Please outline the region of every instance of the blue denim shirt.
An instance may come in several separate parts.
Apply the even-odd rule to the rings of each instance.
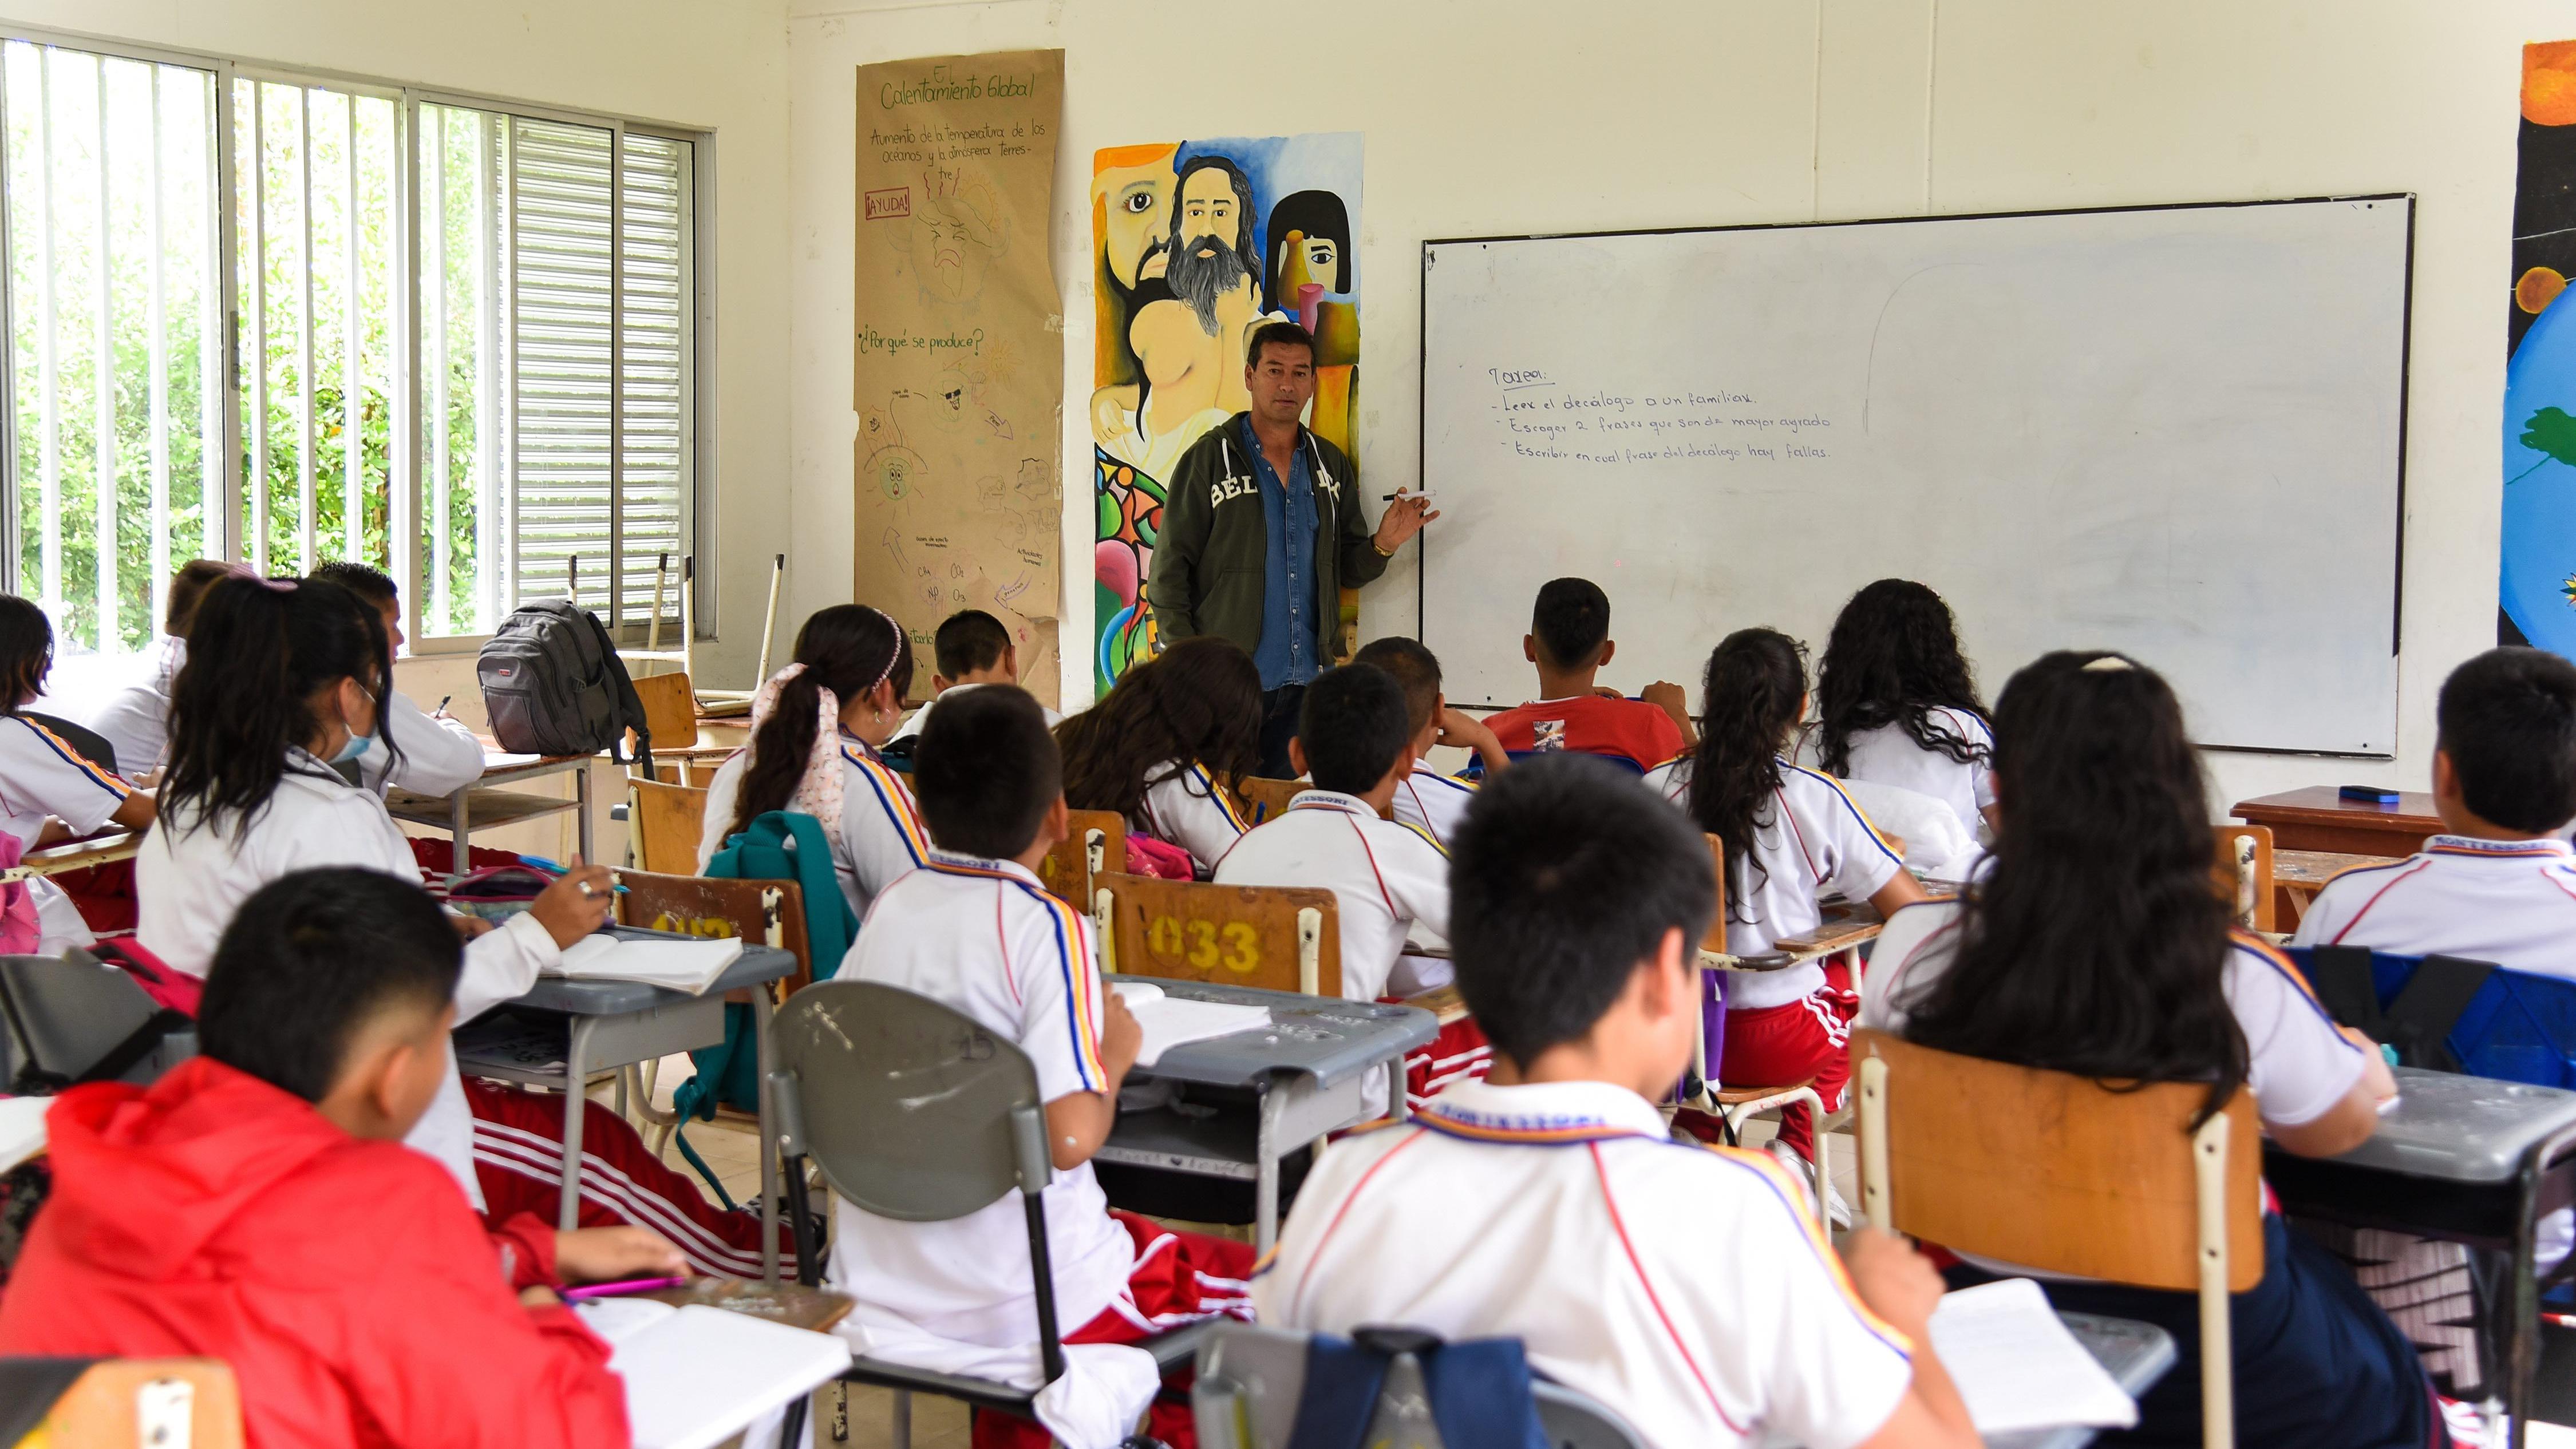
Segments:
[[[1262,633],[1254,657],[1264,691],[1311,682],[1320,672],[1322,621],[1315,563],[1320,516],[1315,499],[1310,461],[1302,444],[1294,451],[1290,475],[1284,483],[1263,453],[1247,415],[1241,427],[1241,442],[1251,457],[1260,492],[1267,534]]]

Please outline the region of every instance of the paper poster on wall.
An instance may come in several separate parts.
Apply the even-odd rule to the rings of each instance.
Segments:
[[[1154,649],[1153,623],[1143,593],[1171,466],[1206,430],[1249,407],[1243,382],[1245,337],[1260,323],[1277,317],[1300,321],[1318,337],[1317,387],[1307,422],[1314,432],[1356,458],[1360,297],[1355,250],[1361,206],[1362,137],[1354,132],[1268,138],[1215,138],[1112,147],[1096,152],[1091,196],[1097,318],[1094,393],[1091,406],[1096,517],[1094,670],[1101,689]]]
[[[927,696],[931,639],[940,621],[960,609],[981,608],[998,617],[1016,640],[1023,683],[1049,704],[1060,694],[1056,631],[1060,594],[1060,319],[1048,243],[1056,136],[1062,103],[1063,52],[1050,50],[906,60],[858,68],[854,328],[855,599],[890,611],[915,641],[917,697]]]
[[[2576,657],[2576,305],[2561,300],[2576,268],[2576,40],[2529,44],[2524,47],[2508,330],[2509,358],[2503,424],[2503,492],[2498,635],[2501,642],[2533,645]]]

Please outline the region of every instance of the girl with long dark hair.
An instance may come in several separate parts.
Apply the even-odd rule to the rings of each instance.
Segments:
[[[2023,670],[2008,684],[1996,712],[2000,818],[1992,872],[1956,901],[1921,905],[1892,919],[1874,952],[1861,1022],[1949,1052],[2109,1080],[2207,1083],[2208,1111],[2250,1086],[2270,1141],[2303,1157],[2342,1154],[2368,1139],[2395,1084],[2377,1052],[2336,1027],[2287,960],[2260,939],[2231,931],[2227,904],[2209,886],[2210,834],[2202,777],[2175,696],[2159,675],[2115,653],[2053,652]],[[2447,1442],[2414,1349],[2324,1249],[2267,1212],[2264,1280],[2233,1300],[2237,1434],[2244,1444],[2395,1449]],[[2150,1319],[2181,1340],[2179,1365],[2142,1400],[2140,1428],[2105,1442],[2180,1446],[2201,1442],[2196,1297],[2058,1279],[2041,1285],[2060,1309]],[[2018,1271],[1997,1263],[1959,1269],[1960,1283]]]
[[[1064,762],[1066,800],[1071,808],[1111,811],[1125,817],[1129,829],[1187,850],[1202,879],[1251,824],[1237,800],[1243,778],[1256,772],[1261,752],[1262,694],[1258,670],[1248,654],[1228,640],[1210,635],[1184,640],[1130,671],[1090,709],[1067,719],[1056,731]]]
[[[1821,718],[1802,741],[1799,760],[1837,777],[1899,787],[1939,800],[1955,813],[1972,840],[1990,819],[1993,802],[1993,732],[1958,640],[1955,619],[1947,603],[1929,587],[1909,580],[1881,579],[1862,588],[1847,602],[1833,626],[1818,672],[1817,703]]]
[[[1695,753],[1649,774],[1648,783],[1682,804],[1704,832],[1720,839],[1725,859],[1728,951],[1740,957],[1767,953],[1780,940],[1804,936],[1822,925],[1822,896],[1868,901],[1884,914],[1924,898],[1898,854],[1832,778],[1781,758],[1806,710],[1807,696],[1802,646],[1773,629],[1749,628],[1730,634],[1713,650],[1705,670],[1700,740]],[[1726,1080],[1756,1085],[1812,1079],[1828,1113],[1840,1110],[1849,1074],[1845,1040],[1858,999],[1843,968],[1810,963],[1776,972],[1731,977],[1721,1069]],[[1786,1109],[1773,1152],[1812,1160],[1812,1124],[1803,1106]]]
[[[380,710],[392,669],[389,643],[377,613],[337,584],[236,574],[209,588],[191,625],[187,658],[174,680],[160,824],[144,839],[136,859],[139,943],[175,970],[203,977],[226,925],[251,893],[292,871],[322,866],[361,866],[419,883],[419,865],[380,797],[335,769],[383,744]],[[562,950],[603,924],[612,897],[606,869],[580,866],[539,895],[530,911],[470,941],[455,998],[460,1022],[526,993]],[[484,1201],[474,1168],[472,1122],[464,1089],[452,1066],[439,1097],[406,1141],[446,1164],[478,1208]]]
[[[930,842],[903,778],[884,764],[877,751],[902,724],[914,667],[909,639],[892,617],[870,606],[843,603],[815,612],[799,630],[791,663],[763,684],[753,699],[751,743],[724,763],[710,783],[699,860],[701,870],[730,837],[770,810],[810,814],[823,824],[831,842],[837,878],[852,911],[862,919],[879,891],[924,861]]]
[[[0,828],[15,836],[22,852],[96,833],[112,824],[138,830],[155,819],[155,797],[86,757],[70,739],[22,710],[42,693],[52,661],[53,637],[49,621],[38,605],[17,596],[0,595]],[[72,947],[87,947],[96,939],[72,899],[50,879],[36,876],[23,884],[34,910],[37,938],[31,949],[50,957]]]

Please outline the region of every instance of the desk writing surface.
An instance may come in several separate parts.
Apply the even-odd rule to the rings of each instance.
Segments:
[[[2401,1098],[2368,1142],[2330,1161],[2411,1176],[2466,1183],[2503,1183],[2515,1178],[2529,1149],[2555,1135],[2576,1128],[2576,1092],[2400,1066],[2394,1069]]]
[[[784,978],[795,972],[795,956],[791,951],[746,942],[741,955],[699,996],[637,982],[606,980],[580,980],[542,975],[530,991],[508,1004],[579,1015],[614,1015],[722,996],[726,992]],[[700,939],[629,927],[613,926],[606,928],[611,934],[628,939]]]
[[[843,1294],[793,1283],[767,1284],[755,1281],[702,1277],[682,1286],[637,1295],[677,1307],[696,1305],[710,1306],[809,1331],[828,1332],[853,1310],[854,1300]]]
[[[1431,1012],[1407,1005],[1383,1004],[1155,977],[1153,983],[1173,997],[1267,1006],[1273,1015],[1272,1028],[1173,1047],[1151,1068],[1136,1068],[1133,1076],[1221,1086],[1249,1086],[1281,1071],[1308,1074],[1326,1086],[1375,1067],[1435,1038],[1439,1024]]]

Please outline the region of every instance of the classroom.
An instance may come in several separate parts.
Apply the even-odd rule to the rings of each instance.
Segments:
[[[2030,0],[1319,0],[1299,8],[1164,0],[0,0],[0,1430],[0,1446],[1321,1446],[2576,1446],[2576,306],[2576,4],[2197,0],[2124,8]]]

